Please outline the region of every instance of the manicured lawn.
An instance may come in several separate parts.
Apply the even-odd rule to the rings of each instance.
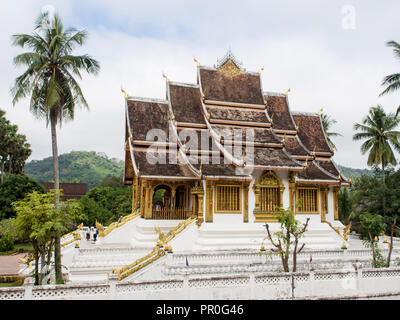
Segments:
[[[0,255],[11,255],[17,252],[21,249],[24,251],[22,252],[31,252],[33,251],[33,247],[29,244],[24,243],[20,244],[15,244],[14,249],[10,251],[6,252],[0,252]]]

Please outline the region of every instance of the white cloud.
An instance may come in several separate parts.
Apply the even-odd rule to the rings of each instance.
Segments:
[[[124,101],[120,90],[121,84],[130,95],[165,98],[165,81],[160,74],[164,72],[174,81],[195,83],[196,71],[193,55],[197,57],[202,64],[213,65],[226,51],[229,45],[247,69],[256,71],[262,66],[266,67],[262,76],[263,90],[283,92],[288,88],[292,89],[290,96],[291,109],[316,112],[321,108],[339,122],[333,129],[344,136],[335,139],[339,150],[335,157],[337,163],[357,167],[366,167],[366,158],[359,154],[359,144],[352,141],[354,123],[360,121],[367,113],[370,106],[381,103],[387,111],[396,110],[399,99],[399,93],[382,98],[378,97],[382,77],[399,69],[399,63],[392,57],[391,49],[385,47],[385,42],[397,38],[387,24],[396,22],[393,7],[379,8],[393,21],[372,25],[377,30],[371,34],[371,27],[364,28],[364,19],[374,14],[365,5],[357,11],[358,22],[356,31],[346,31],[340,28],[340,5],[331,5],[329,11],[318,6],[287,8],[255,1],[250,3],[238,2],[228,5],[193,2],[164,2],[160,5],[148,2],[103,1],[85,1],[84,8],[75,2],[65,3],[58,1],[52,3],[24,1],[14,2],[6,0],[0,24],[0,73],[0,108],[7,110],[7,117],[18,126],[32,144],[33,152],[32,159],[39,159],[51,155],[50,132],[43,122],[34,120],[28,109],[28,101],[23,101],[12,109],[9,89],[16,76],[22,71],[12,67],[12,59],[20,50],[10,46],[10,34],[18,32],[29,33],[37,14],[44,5],[51,4],[57,8],[66,22],[72,21],[74,26],[89,29],[89,40],[81,52],[88,53],[100,61],[102,69],[98,77],[84,77],[81,84],[91,110],[79,110],[73,122],[64,124],[59,133],[59,152],[64,153],[73,150],[88,150],[103,151],[111,157],[123,158],[124,122]],[[300,9],[301,19],[293,13]]]

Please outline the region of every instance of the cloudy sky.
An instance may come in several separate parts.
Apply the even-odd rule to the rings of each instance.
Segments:
[[[400,41],[400,26],[398,19],[399,1],[316,1],[206,1],[155,1],[89,0],[81,1],[3,0],[0,16],[0,108],[7,112],[6,117],[18,126],[31,143],[33,151],[30,160],[51,156],[50,131],[44,122],[35,119],[29,112],[28,101],[24,100],[12,107],[10,89],[14,80],[24,70],[13,67],[12,58],[23,51],[11,45],[11,35],[17,33],[31,33],[35,19],[44,8],[53,8],[61,15],[65,25],[87,30],[90,34],[87,43],[76,53],[87,53],[101,62],[101,73],[96,77],[85,77],[80,83],[91,110],[79,110],[74,121],[63,125],[59,134],[59,153],[86,150],[105,152],[108,156],[123,159],[124,119],[124,99],[120,90],[121,86],[131,95],[165,98],[165,81],[162,77],[162,71],[173,81],[195,83],[196,66],[193,60],[194,55],[203,65],[214,65],[230,48],[247,70],[256,71],[265,66],[262,78],[264,91],[284,92],[291,87],[290,106],[293,111],[317,112],[321,108],[339,122],[332,128],[343,135],[335,139],[338,150],[335,156],[336,163],[361,168],[366,167],[366,157],[359,154],[360,143],[352,141],[354,123],[362,120],[372,105],[381,104],[387,112],[394,112],[400,103],[400,92],[380,97],[382,77],[400,71],[400,61],[395,59],[391,48],[386,47],[386,42],[392,40]]]

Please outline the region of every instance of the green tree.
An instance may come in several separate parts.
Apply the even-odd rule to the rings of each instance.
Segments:
[[[12,92],[14,105],[22,98],[30,96],[30,109],[33,114],[40,119],[45,119],[47,124],[50,124],[51,130],[53,165],[54,188],[59,191],[58,151],[56,126],[64,121],[74,119],[75,107],[80,106],[89,108],[76,78],[81,79],[81,72],[85,71],[90,74],[97,74],[100,68],[99,63],[88,55],[72,55],[76,46],[82,46],[87,38],[87,32],[64,28],[61,18],[57,15],[50,17],[48,13],[43,13],[38,18],[33,35],[21,34],[13,35],[13,44],[22,48],[30,48],[29,52],[22,53],[14,58],[15,65],[27,67],[26,71],[16,79]],[[61,281],[62,275],[58,257],[56,263],[56,277]],[[56,256],[61,256],[60,239],[56,238]],[[56,197],[56,203],[60,200]]]
[[[100,188],[106,187],[117,188],[125,187],[121,177],[112,176],[110,177],[106,177],[96,186]]]
[[[8,173],[21,174],[23,171],[24,166],[26,161],[31,154],[30,146],[27,142],[25,136],[21,134],[18,134],[18,128],[16,125],[12,125],[5,117],[5,111],[0,110],[0,172],[1,170],[0,184],[2,184],[4,179],[4,173],[8,171]]]
[[[346,188],[342,188],[340,191],[338,199],[338,206],[339,218],[343,223],[344,225],[348,225],[350,221],[349,222],[349,217],[351,213],[351,206],[350,191]]]
[[[334,137],[341,136],[341,134],[334,132],[330,131],[331,128],[337,121],[326,114],[322,113],[321,115],[321,119],[324,131],[329,145],[331,149],[337,149],[331,138]]]
[[[114,188],[108,187],[95,187],[88,192],[80,201],[82,206],[82,211],[86,218],[85,222],[89,225],[94,225],[96,221],[100,222],[101,224],[106,225],[118,220],[119,216],[126,216],[132,212],[132,187],[126,187]]]
[[[395,130],[400,122],[391,112],[388,116],[380,105],[370,108],[369,114],[364,118],[361,124],[357,123],[354,125],[354,129],[361,132],[354,134],[353,139],[356,141],[365,140],[361,146],[362,155],[368,153],[368,160],[367,164],[370,166],[377,165],[381,165],[382,171],[382,180],[385,185],[385,168],[390,164],[394,166],[397,162],[392,148],[393,148],[400,152],[400,144],[398,139],[400,136],[400,132]]]
[[[52,262],[56,239],[67,232],[73,223],[77,224],[82,218],[78,201],[69,201],[55,204],[55,199],[63,194],[58,190],[53,190],[44,194],[36,192],[31,193],[23,200],[13,203],[17,215],[13,223],[13,227],[15,234],[18,238],[28,240],[32,245],[34,250],[33,254],[35,262],[35,268],[34,272],[36,285],[46,283],[50,273],[50,266]],[[58,278],[56,283],[61,283]],[[54,255],[55,261],[58,257]]]
[[[46,191],[42,185],[37,182],[33,179],[23,175],[6,174],[4,178],[4,183],[0,187],[0,220],[5,219],[12,218],[16,216],[16,212],[11,204],[16,201],[22,200],[30,193],[34,191],[41,193],[45,193]]]
[[[365,240],[364,244],[371,248],[372,252],[372,263],[373,267],[382,267],[386,265],[383,257],[378,247],[378,241],[377,237],[379,237],[381,233],[385,230],[386,226],[382,216],[377,214],[372,214],[365,212],[360,215],[360,220],[362,228],[366,229],[367,237],[363,239]]]
[[[272,234],[269,229],[269,225],[267,224],[265,225],[267,232],[267,238],[272,244],[276,248],[270,250],[272,254],[277,254],[280,256],[284,272],[289,272],[289,260],[291,253],[293,258],[293,264],[292,271],[296,273],[297,263],[297,254],[301,252],[305,244],[303,244],[299,249],[299,241],[305,232],[308,225],[309,219],[308,217],[305,224],[301,225],[299,221],[295,219],[294,213],[289,210],[286,210],[282,208],[279,208],[280,214],[279,212],[278,221],[281,227],[281,230]]]
[[[386,94],[397,90],[400,89],[400,73],[395,73],[390,75],[389,75],[384,78],[382,84],[382,86],[386,86],[386,89],[379,95],[381,96]],[[395,41],[389,41],[388,43],[387,41],[387,46],[393,48],[393,52],[396,58],[400,59],[400,44]],[[400,112],[400,105],[397,110],[396,115]]]

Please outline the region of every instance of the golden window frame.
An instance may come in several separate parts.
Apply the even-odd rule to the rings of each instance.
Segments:
[[[277,220],[279,213],[278,207],[283,207],[283,193],[285,188],[282,182],[274,171],[265,171],[261,176],[254,184],[253,188],[255,195],[255,208],[253,212],[256,219],[255,222],[277,222]],[[275,210],[266,210],[262,203],[263,194],[263,190],[265,190],[267,194],[269,189],[272,192],[277,192],[278,199],[276,200],[277,204]]]
[[[315,192],[315,198],[310,198],[315,200],[315,207],[316,211],[304,211],[299,208],[296,208],[296,214],[320,214],[320,191],[318,187],[316,186],[297,186],[296,189],[296,204],[300,197],[300,191],[306,190],[310,190]]]
[[[241,214],[242,212],[242,186],[239,184],[216,184],[215,187],[214,197],[214,201],[215,205],[214,210],[215,213],[226,213]],[[220,207],[220,201],[223,200],[219,196],[219,191],[221,187],[232,188],[238,189],[238,196],[237,194],[236,198],[234,194],[230,194],[229,197],[235,201],[238,201],[238,209],[231,210],[230,208],[229,210],[223,209],[219,209]]]

